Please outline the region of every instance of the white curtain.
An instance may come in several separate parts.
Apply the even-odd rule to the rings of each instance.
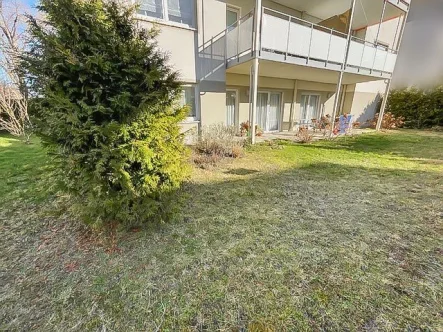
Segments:
[[[267,120],[268,99],[268,94],[266,93],[258,93],[257,102],[257,121],[256,121],[258,125],[261,129],[266,131],[267,129],[267,124],[266,126]]]
[[[308,95],[304,95],[302,96],[301,105],[301,123],[303,124],[307,123],[308,115],[308,103],[309,97]]]
[[[168,12],[169,20],[180,23],[186,24],[191,26],[193,24],[194,0],[168,0]]]
[[[163,5],[162,0],[141,0],[140,2],[140,6],[138,10],[140,14],[146,15],[157,18],[163,18]]]
[[[309,105],[311,115],[310,120],[315,119],[319,120],[319,96],[317,95],[312,95],[310,96]]]
[[[235,124],[235,115],[236,97],[236,93],[231,91],[228,91],[226,94],[226,98],[227,116],[227,125],[230,126],[234,126]]]
[[[320,116],[319,99],[319,95],[304,95],[302,96],[301,105],[301,123],[304,124],[311,124],[313,118],[318,120]]]
[[[274,131],[278,130],[278,126],[280,114],[280,94],[272,93],[271,92],[270,98],[269,115],[268,126],[267,131]]]

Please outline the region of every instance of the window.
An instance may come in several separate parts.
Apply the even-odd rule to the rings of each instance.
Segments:
[[[195,0],[140,0],[140,6],[138,10],[138,14],[144,15],[158,19],[169,21],[181,24],[188,26],[193,26],[194,16],[194,4]]]
[[[232,90],[227,90],[226,95],[226,100],[227,122],[227,126],[233,126],[235,125],[235,121],[237,110],[236,112],[237,104],[237,92]]]
[[[320,111],[320,95],[302,95],[301,106],[301,124],[311,124],[313,119],[318,120],[319,120],[321,116]]]
[[[182,92],[182,97],[181,95],[180,105],[183,106],[187,105],[190,108],[188,118],[193,118],[195,119],[197,114],[196,113],[195,91],[195,87],[191,86],[184,86]]]
[[[156,18],[163,19],[163,0],[142,0],[140,3],[140,8],[139,6],[138,13],[140,14],[145,15]]]
[[[240,16],[240,9],[235,7],[228,6],[227,8],[226,19],[226,27],[232,27],[229,29],[234,29],[235,27],[231,26],[239,20]]]

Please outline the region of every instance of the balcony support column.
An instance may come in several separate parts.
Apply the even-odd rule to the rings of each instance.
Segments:
[[[291,132],[294,130],[294,117],[296,104],[297,94],[298,93],[297,89],[298,85],[298,81],[294,79],[294,83],[293,96],[290,110],[289,121],[289,126],[288,131]]]
[[[335,127],[335,119],[338,112],[338,110],[340,102],[340,97],[342,89],[342,85],[344,73],[343,69],[339,74],[339,77],[337,85],[336,90],[334,101],[333,111],[331,119],[331,124],[330,133],[329,137],[332,138],[334,129]]]
[[[335,118],[338,113],[340,102],[340,97],[342,90],[344,71],[346,70],[349,53],[351,42],[352,25],[354,17],[355,12],[356,0],[352,0],[351,4],[349,24],[347,34],[347,38],[345,55],[341,69],[339,75],[336,91],[334,102],[333,111],[331,121],[331,127],[329,137],[332,138],[335,125]]]
[[[260,37],[262,18],[262,0],[256,0],[255,8],[254,23],[254,32],[253,57],[253,61],[251,73],[252,77],[250,81],[250,99],[251,103],[250,118],[249,120],[250,126],[251,144],[255,144],[256,140],[256,130],[257,108],[258,89],[259,67],[260,43],[261,37]]]
[[[385,93],[383,97],[382,103],[376,127],[376,130],[379,131],[382,129],[382,123],[386,107],[391,85],[391,80],[389,79],[386,83],[386,88]]]
[[[256,140],[256,128],[257,108],[258,88],[259,66],[259,60],[257,57],[253,59],[252,71],[251,73],[252,75],[250,91],[251,99],[251,107],[250,118],[249,123],[250,121],[250,126],[251,144],[255,144]]]

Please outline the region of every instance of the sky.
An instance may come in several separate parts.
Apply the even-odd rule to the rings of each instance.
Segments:
[[[26,4],[33,7],[34,5],[35,7],[36,0],[23,0],[25,4]]]

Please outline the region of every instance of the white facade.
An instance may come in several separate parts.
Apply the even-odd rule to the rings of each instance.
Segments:
[[[169,54],[171,64],[180,74],[185,86],[183,101],[192,105],[193,111],[184,125],[185,129],[217,123],[222,123],[238,126],[243,122],[254,119],[264,131],[293,130],[297,125],[306,124],[326,114],[334,115],[344,112],[354,114],[357,121],[364,122],[374,116],[380,97],[392,75],[395,66],[405,18],[409,7],[410,0],[358,0],[359,6],[350,6],[350,0],[274,0],[141,0],[138,17],[142,25],[150,28],[154,23],[161,31],[158,39],[159,47]],[[259,69],[254,74],[253,68]]]

